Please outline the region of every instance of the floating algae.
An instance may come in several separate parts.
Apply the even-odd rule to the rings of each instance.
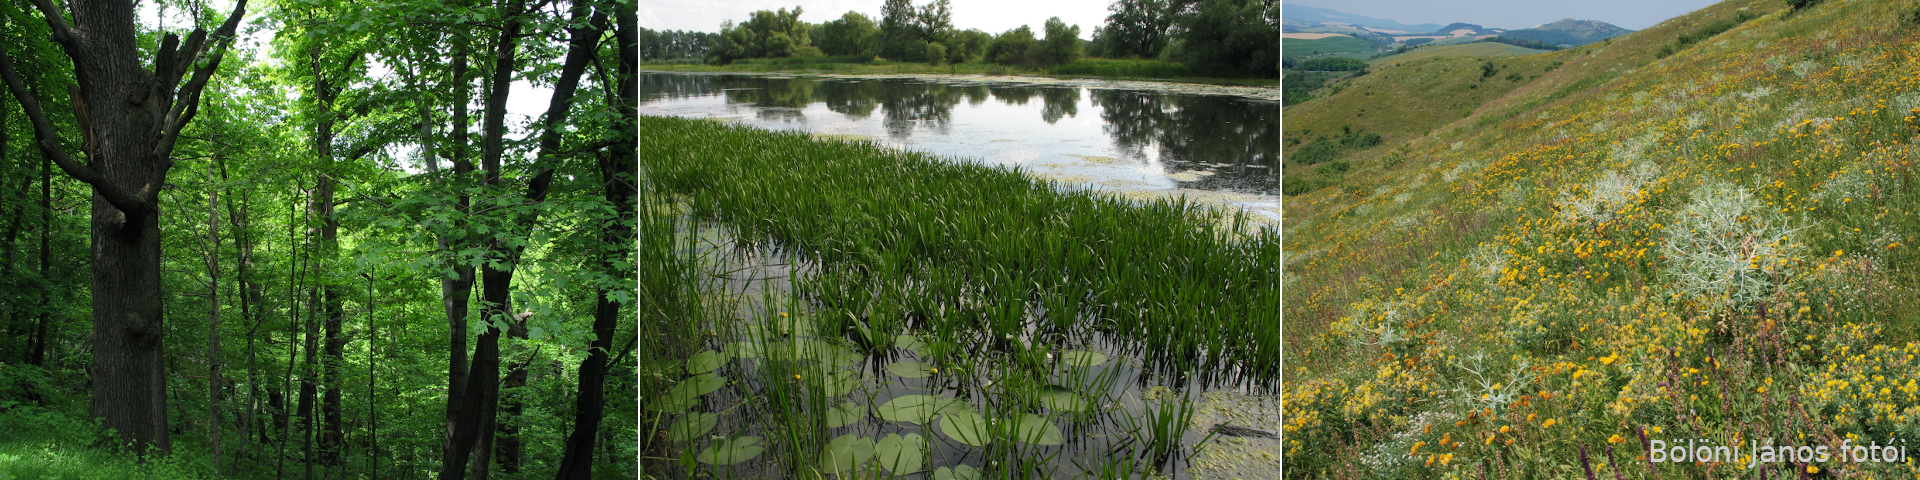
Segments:
[[[1121,164],[1123,161],[1115,157],[1082,155],[1072,154],[1065,154],[1066,156],[1075,157],[1087,162],[1098,164],[1107,165]]]
[[[813,139],[823,141],[836,141],[852,143],[857,142],[867,141],[871,139],[870,135],[848,134],[831,134],[815,133],[811,135]]]

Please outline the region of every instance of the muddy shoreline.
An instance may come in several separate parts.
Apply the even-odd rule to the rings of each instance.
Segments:
[[[1102,89],[1153,91],[1185,94],[1230,96],[1267,101],[1280,102],[1281,90],[1277,87],[1253,87],[1137,80],[1086,78],[1061,78],[1037,76],[971,74],[936,74],[914,73],[888,74],[843,74],[812,72],[694,72],[667,70],[649,70],[642,68],[641,73],[669,73],[699,75],[743,75],[782,78],[804,77],[838,79],[903,79],[954,84],[985,83],[1055,86],[1073,86]]]

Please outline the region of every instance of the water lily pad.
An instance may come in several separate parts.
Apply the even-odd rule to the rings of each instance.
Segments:
[[[692,374],[708,373],[723,365],[727,357],[727,355],[717,351],[708,350],[697,353],[688,361],[688,372]]]
[[[1049,420],[1036,414],[1027,413],[1022,415],[1015,432],[1016,439],[1024,443],[1039,445],[1059,445],[1063,443],[1063,432]]]
[[[903,475],[921,470],[928,443],[926,439],[917,433],[909,433],[903,437],[897,433],[888,435],[876,443],[874,452],[879,464],[888,471],[896,475]]]
[[[848,394],[861,384],[861,379],[852,371],[838,370],[815,377],[814,385],[825,397],[838,397]]]
[[[668,428],[668,437],[674,441],[681,442],[691,442],[698,439],[713,429],[716,425],[719,416],[713,413],[699,412],[690,412],[683,416]]]
[[[977,447],[983,447],[991,442],[987,421],[985,418],[969,409],[959,409],[952,411],[946,412],[940,417],[939,426],[942,433],[955,440],[965,444]]]
[[[978,471],[971,466],[963,464],[952,468],[946,467],[939,467],[934,471],[933,480],[979,480],[980,476]]]
[[[906,422],[917,424],[925,424],[929,422],[944,408],[957,401],[928,395],[905,395],[891,400],[882,404],[877,410],[877,414],[880,418],[891,421]]]
[[[654,399],[649,405],[649,409],[660,412],[675,413],[684,412],[697,403],[699,397],[717,390],[725,385],[726,379],[714,373],[703,373],[683,380],[663,395]]]
[[[894,346],[901,349],[908,350],[923,356],[926,354],[926,344],[918,337],[911,335],[902,334],[895,337],[894,342]]]
[[[831,473],[851,472],[858,466],[874,458],[875,443],[872,438],[860,436],[853,434],[847,434],[832,439],[821,455],[822,470]]]
[[[1042,405],[1051,410],[1058,411],[1083,412],[1093,404],[1074,391],[1058,385],[1049,385],[1042,390],[1039,398]]]
[[[745,359],[761,357],[765,350],[764,345],[750,342],[731,342],[726,345],[724,349],[724,353],[729,356]]]
[[[924,362],[912,360],[903,360],[887,365],[887,370],[897,376],[908,378],[924,378],[930,375],[931,364]]]
[[[1069,350],[1062,353],[1062,359],[1069,365],[1079,367],[1087,367],[1096,366],[1105,363],[1108,359],[1107,355],[1097,352],[1078,350]]]
[[[738,463],[754,458],[764,451],[765,447],[758,445],[760,438],[755,436],[745,436],[736,438],[723,438],[715,440],[708,448],[697,455],[696,459],[701,462],[712,465],[730,465]]]
[[[863,420],[867,418],[867,410],[853,402],[849,401],[840,404],[826,411],[826,423],[829,428],[839,428]]]

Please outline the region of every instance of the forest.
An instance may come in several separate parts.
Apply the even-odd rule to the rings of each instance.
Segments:
[[[280,0],[264,1],[22,0],[1,5],[0,72],[8,91],[0,96],[0,433],[0,478],[602,478],[631,476],[638,466],[635,432],[636,205],[639,36],[635,3],[617,0]]]
[[[1177,62],[1194,74],[1223,77],[1272,78],[1278,76],[1280,3],[1272,0],[1114,0],[1104,25],[1068,25],[1056,17],[996,34],[953,26],[951,0],[931,0],[917,7],[909,0],[886,0],[877,19],[855,11],[818,24],[802,20],[803,8],[754,11],[744,21],[723,23],[718,33],[670,30],[642,32],[643,59],[653,62],[704,58],[707,63],[726,64],[739,60],[820,57],[834,63],[864,63],[880,57],[890,61],[941,64],[989,63],[1030,67],[1064,65],[1089,57]],[[1081,39],[1084,31],[1092,40]]]

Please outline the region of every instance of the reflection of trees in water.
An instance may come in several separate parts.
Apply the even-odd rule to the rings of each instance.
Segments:
[[[1227,97],[1183,95],[1093,89],[1090,93],[1095,104],[1101,106],[1106,131],[1123,152],[1139,152],[1156,142],[1160,159],[1170,173],[1192,170],[1205,170],[1212,163],[1217,174],[1183,185],[1193,188],[1211,189],[1226,188],[1265,193],[1277,192],[1279,149],[1279,108],[1268,103]]]
[[[865,120],[879,105],[878,99],[887,87],[877,82],[861,81],[828,81],[822,83],[817,90],[829,110],[845,115],[854,120]]]
[[[660,74],[642,73],[640,77],[641,95],[643,101],[650,100],[688,98],[717,94],[722,87],[714,76],[704,75]]]
[[[1044,88],[1040,90],[1043,103],[1042,114],[1042,119],[1050,125],[1055,123],[1064,116],[1077,116],[1077,104],[1080,98],[1080,88],[1076,87],[1070,88]]]
[[[997,86],[988,88],[994,98],[1007,105],[1026,105],[1030,98],[1036,93],[1035,88],[1029,87],[1003,87]]]
[[[815,101],[815,91],[821,82],[813,79],[779,79],[757,78],[750,84],[730,85],[726,88],[744,88],[739,90],[725,90],[726,101],[730,104],[749,104],[756,107],[769,108],[802,108]]]
[[[990,96],[989,90],[986,86],[978,85],[967,87],[955,87],[963,90],[968,100],[969,105],[977,107],[985,102]]]
[[[942,134],[949,133],[953,107],[965,96],[962,88],[941,84],[913,84],[889,80],[881,90],[879,101],[885,112],[884,125],[890,137],[896,140],[904,140],[910,137],[915,126],[927,126]]]

